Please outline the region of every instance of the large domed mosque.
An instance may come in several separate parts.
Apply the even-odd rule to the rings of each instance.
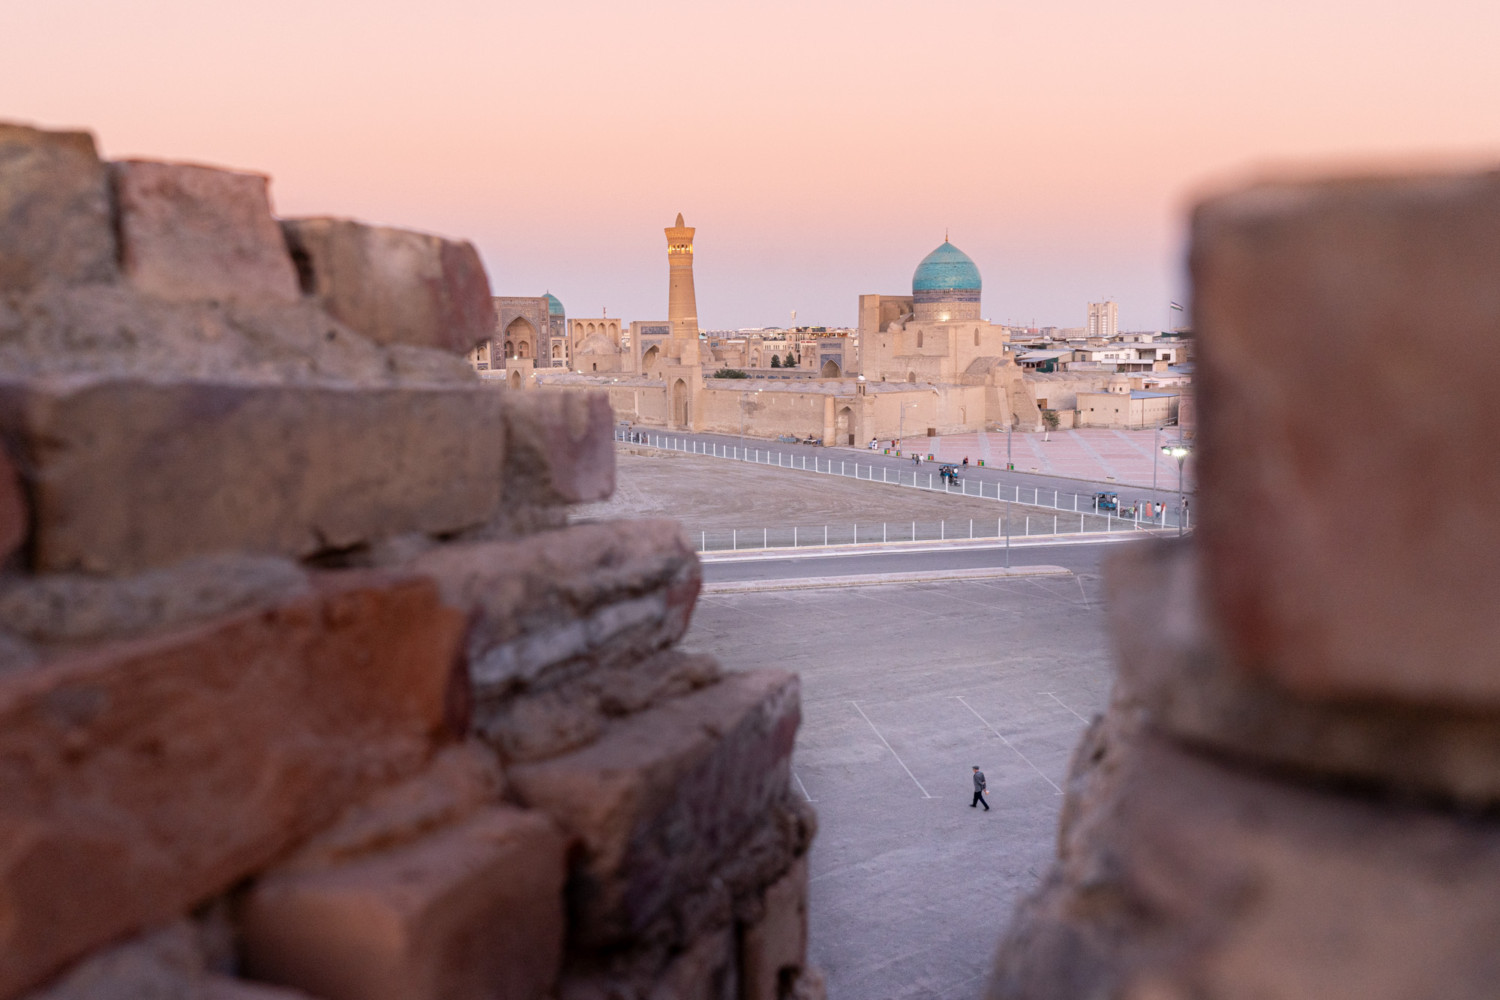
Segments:
[[[870,384],[904,383],[926,387],[950,404],[939,407],[939,426],[975,430],[1004,425],[1015,418],[1017,426],[1029,430],[1040,426],[1040,410],[1007,351],[1008,335],[1003,327],[989,323],[981,317],[982,278],[976,262],[946,238],[920,261],[913,273],[910,296],[862,295],[859,301],[859,335],[862,371]]]
[[[608,379],[580,373],[548,374],[545,384],[607,389],[619,420],[686,430],[771,437],[790,434],[845,446],[905,436],[909,448],[914,438],[1014,426],[1026,430],[1040,430],[1042,422],[1036,399],[1008,351],[1008,332],[981,316],[982,279],[977,263],[946,237],[915,266],[909,295],[866,294],[858,298],[858,362],[836,378],[808,375],[735,379],[713,378],[715,363],[708,359],[672,369],[650,369],[638,353]],[[667,229],[670,284],[669,311],[691,301],[693,230],[680,224]]]

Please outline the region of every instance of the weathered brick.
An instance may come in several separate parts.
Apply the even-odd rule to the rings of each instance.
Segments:
[[[33,557],[37,570],[124,573],[226,550],[305,556],[408,532],[442,533],[484,523],[499,502],[503,442],[485,429],[498,419],[499,395],[478,387],[387,387],[284,386],[194,382],[159,384],[128,379],[82,378],[0,384],[0,429],[13,440],[33,499]]]
[[[447,602],[472,613],[475,621],[469,640],[469,656],[477,695],[484,699],[540,683],[549,674],[581,663],[606,667],[633,661],[675,642],[686,630],[701,583],[701,569],[695,554],[683,543],[675,521],[643,520],[578,526],[513,541],[440,546],[414,559],[409,568],[435,578]]]
[[[28,527],[28,512],[20,481],[14,466],[4,450],[0,447],[0,566],[6,563],[26,539]]]
[[[740,966],[743,983],[742,1000],[783,1000],[781,983],[795,979],[806,963],[808,879],[807,860],[805,855],[797,860],[786,874],[766,889],[763,898],[763,916],[744,930],[740,940]]]
[[[25,995],[24,1000],[308,1000],[306,994],[238,979],[212,970],[200,930],[185,919],[91,954],[41,989]]]
[[[347,219],[316,218],[285,220],[281,223],[302,279],[304,290],[315,296],[332,316],[380,344],[401,343],[462,353],[493,334],[495,316],[488,279],[474,245],[407,230],[372,226]]]
[[[323,870],[270,875],[257,883],[246,904],[242,926],[247,971],[256,977],[301,988],[328,1000],[450,1000],[545,997],[556,977],[562,952],[566,839],[541,815],[492,806],[454,827],[439,830],[416,842]]]
[[[1205,551],[1205,576],[1231,659],[1297,692],[1317,697],[1395,700],[1454,706],[1500,706],[1500,672],[1478,651],[1500,648],[1500,616],[1493,614],[1491,595],[1500,585],[1491,499],[1500,489],[1500,465],[1477,458],[1500,451],[1500,404],[1489,359],[1500,316],[1494,276],[1500,272],[1500,173],[1472,176],[1268,184],[1206,202],[1194,213],[1191,261],[1202,409],[1199,442],[1200,539]]]
[[[538,691],[528,691],[480,701],[474,712],[475,731],[509,762],[538,760],[574,749],[596,738],[614,717],[637,712],[660,702],[712,684],[722,676],[722,668],[714,657],[667,649],[634,662],[626,660],[592,668],[552,683]]]
[[[26,291],[48,280],[72,283],[112,281],[117,275],[116,249],[106,170],[98,157],[92,136],[84,132],[57,132],[0,122],[0,291]]]
[[[366,800],[351,805],[333,824],[315,834],[277,865],[280,872],[325,869],[361,855],[387,850],[416,840],[435,829],[461,821],[488,805],[496,804],[503,788],[503,775],[493,753],[475,740],[441,749],[426,768],[403,781],[380,790]]]
[[[798,678],[775,670],[730,674],[719,683],[613,723],[596,742],[578,751],[542,762],[513,766],[508,773],[512,791],[524,804],[546,812],[583,845],[570,887],[571,931],[584,948],[623,943],[708,879],[709,873],[760,823],[788,790],[790,756],[800,715]]]
[[[9,995],[105,940],[178,915],[259,869],[355,802],[423,764],[443,724],[444,698],[460,652],[463,615],[441,605],[431,581],[370,573],[320,574],[313,593],[269,610],[245,613],[164,636],[102,646],[21,672],[0,673],[0,996]]]
[[[1452,800],[1481,808],[1500,803],[1500,720],[1494,712],[1437,712],[1430,708],[1359,700],[1309,700],[1231,663],[1207,617],[1196,553],[1187,545],[1170,544],[1134,545],[1113,553],[1105,571],[1111,627],[1120,669],[1114,697],[1158,733],[1232,757],[1314,777],[1352,782],[1411,796]]]
[[[138,635],[251,608],[280,603],[307,590],[309,577],[303,566],[283,557],[223,555],[190,559],[167,568],[121,577],[102,577],[81,573],[13,574],[0,580],[0,626],[32,641],[47,644],[90,642]]]
[[[655,949],[624,955],[614,954],[604,968],[581,968],[576,956],[570,956],[557,989],[557,1000],[742,1000],[732,926],[721,926],[716,928],[696,927],[694,938],[678,951],[660,953]]]
[[[1056,997],[1317,997],[1321,1000],[1388,1000],[1412,995],[1476,1000],[1493,996],[1500,923],[1500,823],[1286,784],[1147,737],[1121,737],[1112,721],[1092,730],[1076,757],[1059,835],[1059,859],[1036,894],[1017,911],[997,956],[990,1000],[1049,1000]]]
[[[582,503],[610,497],[615,487],[614,414],[605,391],[581,393],[560,389],[504,394],[508,446],[505,487],[506,503],[549,505]]]
[[[266,176],[201,166],[144,161],[125,161],[112,164],[123,272],[133,286],[154,297],[176,301],[295,302],[300,296],[296,272],[279,226],[272,216]]]

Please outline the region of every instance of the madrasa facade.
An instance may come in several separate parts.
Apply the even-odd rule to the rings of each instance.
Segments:
[[[713,378],[720,366],[699,333],[693,276],[695,231],[679,217],[666,231],[668,249],[668,320],[630,326],[640,334],[626,338],[595,338],[588,344],[588,368],[547,366],[526,358],[505,358],[503,369],[480,373],[513,389],[535,386],[606,389],[619,420],[648,427],[771,438],[788,435],[846,446],[904,437],[951,434],[1012,426],[1019,430],[1041,430],[1042,418],[1031,390],[1011,355],[1006,329],[981,318],[981,276],[973,260],[946,239],[916,266],[910,295],[860,295],[856,358],[836,378]]]

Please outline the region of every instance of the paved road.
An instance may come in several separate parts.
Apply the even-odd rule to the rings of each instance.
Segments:
[[[704,580],[708,584],[736,582],[954,570],[1006,567],[1006,548],[988,543],[981,545],[933,546],[906,550],[763,556],[748,558],[721,558],[711,555],[704,559]],[[1117,545],[1133,543],[1129,541],[1012,545],[1008,564],[1015,567],[1038,565],[1058,566],[1079,573],[1097,573],[1102,558]]]
[[[1088,497],[1097,491],[1119,492],[1126,502],[1142,499],[1163,503],[1175,510],[1177,495],[1175,489],[1164,488],[1155,490],[1101,480],[1086,481],[970,465],[964,472],[964,477],[987,483],[1001,483],[1007,488],[1020,487],[1022,502],[1033,500],[1051,507],[1049,492],[1066,496],[1076,493]],[[911,472],[913,465],[909,458],[900,458],[867,449],[797,445],[746,437],[743,445],[746,449],[777,452],[787,455],[816,457],[826,463],[829,459],[857,461],[862,465]],[[738,436],[697,433],[666,432],[636,427],[637,432],[647,435],[653,440],[691,441],[726,448],[740,448],[741,440]],[[1161,486],[1175,486],[1175,470],[1163,470]],[[923,470],[931,469],[931,463],[923,462]]]

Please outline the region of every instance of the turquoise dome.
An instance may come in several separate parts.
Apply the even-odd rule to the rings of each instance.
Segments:
[[[554,296],[549,292],[545,294],[548,304],[548,311],[549,315],[560,316],[564,316],[565,312],[563,304]]]
[[[912,284],[913,293],[931,292],[964,291],[977,292],[981,290],[981,278],[977,267],[968,256],[945,239],[944,243],[930,253],[921,261],[913,275]]]

